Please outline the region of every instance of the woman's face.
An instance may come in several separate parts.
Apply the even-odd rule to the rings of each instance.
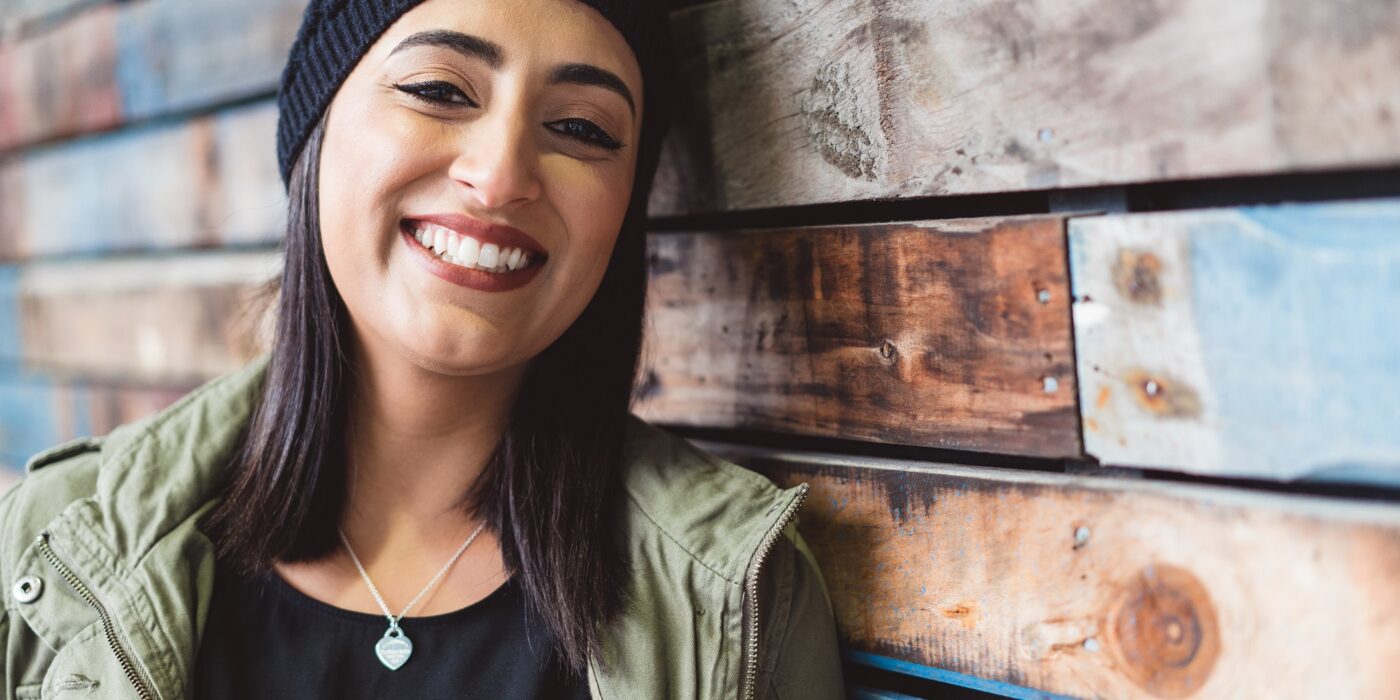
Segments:
[[[623,220],[632,188],[641,121],[642,91],[640,67],[621,33],[595,10],[575,0],[515,0],[511,2],[428,0],[402,15],[369,49],[339,89],[328,110],[320,163],[319,212],[324,250],[333,280],[349,311],[361,349],[390,352],[430,371],[456,375],[481,374],[519,366],[545,349],[573,323],[599,287]]]

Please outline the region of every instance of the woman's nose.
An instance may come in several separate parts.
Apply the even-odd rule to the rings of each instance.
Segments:
[[[482,208],[499,208],[533,201],[540,196],[542,186],[537,173],[538,160],[527,117],[503,113],[485,116],[475,122],[461,141],[461,151],[450,167],[449,174]]]

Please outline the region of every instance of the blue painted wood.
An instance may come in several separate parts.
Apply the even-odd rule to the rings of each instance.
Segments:
[[[1400,318],[1400,200],[1391,199],[1098,217],[1074,220],[1070,226],[1072,286],[1075,298],[1075,331],[1087,451],[1105,463],[1181,470],[1218,475],[1359,482],[1400,486]],[[1133,276],[1116,269],[1125,260],[1143,261]]]
[[[842,654],[851,662],[878,669],[890,671],[1011,698],[1026,700],[1069,700],[1070,696],[1059,695],[1003,682],[936,668],[880,655],[848,649],[844,649]]]
[[[186,0],[145,0],[125,6],[116,21],[117,61],[116,77],[126,119],[137,120],[190,109],[201,109],[253,96],[273,95],[306,4],[305,0],[220,0],[197,2]]]
[[[1366,203],[1244,208],[1238,214],[1258,227],[1231,226],[1223,233],[1219,225],[1206,223],[1190,228],[1194,310],[1208,371],[1214,385],[1223,426],[1233,431],[1222,456],[1229,462],[1250,463],[1263,454],[1280,461],[1307,460],[1309,478],[1359,480],[1400,484],[1400,201]]]
[[[61,432],[55,409],[57,405],[53,383],[44,377],[14,373],[0,377],[0,463],[11,469],[20,469],[29,456],[71,437]]]
[[[22,355],[21,321],[19,304],[20,270],[18,265],[0,264],[0,367]]]
[[[919,700],[915,696],[907,695],[890,691],[858,686],[848,687],[848,698],[855,700]]]
[[[278,81],[307,0],[142,0],[138,2],[102,3],[65,17],[44,30],[6,38],[6,51],[0,53],[0,80],[17,109],[0,110],[0,152],[16,151],[37,143],[106,130],[139,121],[181,113],[206,112],[255,97],[276,95]],[[10,18],[0,12],[0,26]]]
[[[0,257],[23,258],[95,255],[113,252],[263,244],[279,239],[285,220],[285,193],[276,167],[275,146],[276,105],[270,101],[261,101],[176,123],[149,123],[98,136],[36,149],[1,166],[11,171],[0,179],[0,202],[15,202],[0,224]]]

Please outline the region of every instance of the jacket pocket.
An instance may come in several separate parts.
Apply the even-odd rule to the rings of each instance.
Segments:
[[[42,697],[56,700],[77,700],[81,698],[100,698],[104,700],[141,700],[145,697],[134,687],[109,647],[100,622],[91,625],[58,650],[57,655],[45,674],[44,685],[47,691]]]

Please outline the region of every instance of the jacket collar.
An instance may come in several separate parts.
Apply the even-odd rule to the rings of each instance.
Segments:
[[[198,636],[192,621],[201,620],[213,567],[213,544],[194,527],[195,520],[217,502],[211,497],[222,469],[252,413],[268,362],[265,354],[239,370],[213,380],[149,418],[120,427],[104,438],[93,497],[74,503],[47,526],[73,549],[91,580],[105,591],[131,635],[132,650],[145,664],[161,698],[179,697],[193,665]],[[645,538],[663,537],[737,589],[757,568],[760,548],[782,525],[781,519],[800,496],[800,486],[781,490],[764,477],[720,459],[632,415],[627,422],[625,487],[631,507],[626,520],[633,543]],[[644,570],[664,563],[643,561],[633,566],[636,578],[664,578],[668,572]],[[65,641],[59,628],[39,631],[55,649]],[[644,610],[627,613],[644,617]]]

